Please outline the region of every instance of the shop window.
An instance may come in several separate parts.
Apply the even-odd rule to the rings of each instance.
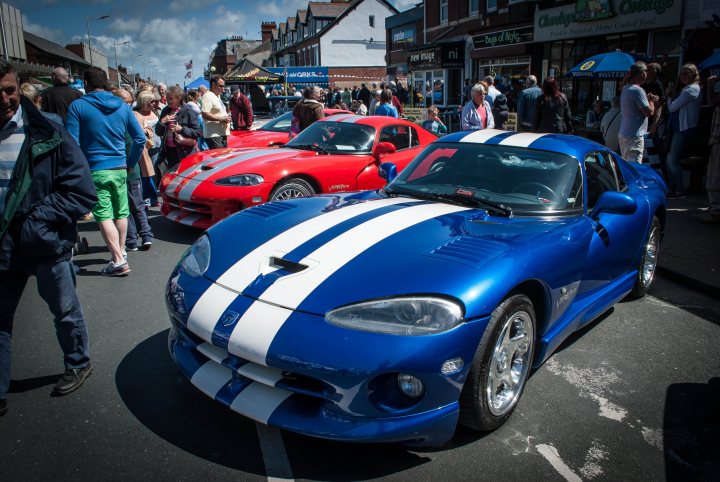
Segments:
[[[469,10],[470,14],[477,14],[479,10],[479,1],[481,0],[469,0]]]
[[[440,0],[440,22],[444,24],[448,22],[448,0]]]
[[[489,12],[493,12],[497,10],[497,0],[487,0],[486,7],[486,11]]]

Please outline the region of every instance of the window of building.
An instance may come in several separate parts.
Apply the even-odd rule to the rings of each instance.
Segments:
[[[447,23],[448,21],[448,0],[440,0],[440,22],[443,23]]]
[[[478,13],[479,9],[479,0],[469,0],[469,10],[471,14],[475,14]]]
[[[487,12],[492,12],[497,11],[497,0],[487,0],[487,2],[486,6]]]
[[[369,27],[374,28],[375,26],[375,17],[374,15],[370,15],[369,18]]]

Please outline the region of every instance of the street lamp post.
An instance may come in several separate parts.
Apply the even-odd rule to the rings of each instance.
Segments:
[[[143,54],[138,54],[134,55],[131,55],[131,69],[133,73],[133,88],[135,92],[136,95],[137,93],[137,88],[136,77],[137,77],[136,73],[134,69],[134,58],[143,56]]]
[[[130,41],[127,41],[123,42],[119,42],[121,43],[113,42],[114,48],[115,62],[118,88],[120,89],[121,85],[120,78],[121,80],[119,69],[117,54],[117,45],[124,45],[130,43]]]
[[[110,17],[110,15],[104,15],[99,17],[86,17],[87,34],[88,40],[88,46],[90,61],[91,69],[93,66],[93,62],[92,51],[90,31],[89,24],[90,21],[102,20],[106,19]]]

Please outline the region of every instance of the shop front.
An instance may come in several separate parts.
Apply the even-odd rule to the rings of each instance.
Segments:
[[[525,79],[531,72],[531,59],[533,36],[533,27],[528,25],[491,32],[483,32],[472,36],[471,64],[472,78],[476,80],[481,80],[487,76],[492,76],[499,90],[507,94],[511,100],[523,89]]]
[[[409,82],[412,89],[411,96],[413,105],[424,107],[432,105],[445,108],[460,105],[462,100],[464,53],[464,42],[453,42],[434,47],[411,51],[408,60]]]
[[[569,70],[593,55],[620,50],[630,54],[641,60],[659,62],[663,67],[664,80],[674,81],[678,72],[680,51],[678,45],[682,36],[680,26],[682,14],[682,0],[622,0],[615,2],[600,0],[593,2],[579,0],[574,4],[536,11],[534,20],[535,60],[540,64],[541,78],[554,77],[570,101],[572,111],[581,115],[589,109],[596,98],[608,103],[619,91],[619,81],[609,79],[575,79],[565,76]]]

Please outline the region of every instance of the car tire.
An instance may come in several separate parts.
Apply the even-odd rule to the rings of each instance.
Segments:
[[[658,218],[654,217],[645,243],[643,249],[643,253],[638,268],[638,272],[635,284],[629,296],[633,298],[640,298],[647,294],[652,285],[657,266],[660,245],[661,231],[661,226]]]
[[[460,423],[469,428],[481,431],[489,431],[497,429],[507,421],[517,405],[532,367],[535,341],[535,311],[532,303],[526,295],[518,294],[507,298],[494,310],[475,355],[460,397]]]
[[[315,192],[314,188],[305,180],[298,178],[293,178],[279,184],[272,192],[270,197],[270,201],[275,201],[310,196],[316,193]]]

